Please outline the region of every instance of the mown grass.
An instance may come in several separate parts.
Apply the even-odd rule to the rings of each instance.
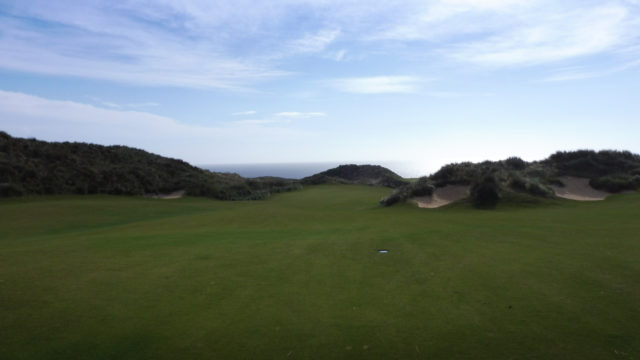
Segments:
[[[467,203],[435,210],[418,209],[407,204],[382,209],[376,202],[391,191],[383,188],[338,185],[311,187],[293,193],[279,194],[266,201],[225,202],[194,198],[166,201],[129,197],[51,197],[5,200],[0,203],[0,359],[330,359],[640,359],[640,194],[619,195],[602,202],[543,201],[522,206],[506,201],[493,211],[474,210]],[[380,248],[389,249],[389,254],[378,254]]]

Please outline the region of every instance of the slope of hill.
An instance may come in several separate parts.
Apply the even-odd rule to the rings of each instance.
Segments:
[[[137,195],[167,193],[184,189],[187,195],[196,196],[204,196],[227,200],[252,199],[260,199],[268,197],[270,193],[290,190],[300,188],[299,182],[278,178],[264,178],[246,179],[234,173],[215,173],[195,167],[183,161],[164,157],[141,150],[122,146],[103,146],[94,144],[65,142],[61,143],[15,138],[4,132],[0,132],[0,196],[12,196],[46,194],[98,194]]]
[[[395,188],[408,184],[401,176],[388,169],[378,165],[358,165],[350,164],[348,165],[342,165],[302,179],[303,184],[324,184],[329,183],[374,185]]]

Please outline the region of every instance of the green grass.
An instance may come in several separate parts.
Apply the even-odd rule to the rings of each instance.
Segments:
[[[481,211],[464,204],[433,210],[419,209],[407,204],[382,209],[376,201],[390,193],[389,189],[353,186],[319,186],[254,202],[224,202],[194,198],[166,201],[126,197],[50,197],[3,200],[0,204],[0,359],[538,359],[640,359],[640,194],[620,195],[596,204],[554,200],[519,206],[507,201],[494,211]],[[387,255],[376,253],[381,248],[390,249]]]

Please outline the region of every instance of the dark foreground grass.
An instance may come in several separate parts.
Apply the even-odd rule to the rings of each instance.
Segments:
[[[255,202],[224,202],[190,198],[172,201],[119,197],[52,197],[13,200],[0,202],[0,359],[309,359],[353,358],[363,359],[640,359],[640,194],[620,195],[598,203],[550,202],[521,208],[508,205],[493,211],[477,211],[463,205],[436,210],[419,209],[407,205],[381,209],[376,202],[390,191],[374,187],[320,186]],[[387,255],[376,252],[382,248],[390,250]]]

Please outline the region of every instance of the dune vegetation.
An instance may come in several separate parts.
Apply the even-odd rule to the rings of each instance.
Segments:
[[[528,197],[532,201],[542,198],[550,198],[555,196],[554,186],[564,187],[561,177],[565,176],[584,178],[588,180],[590,186],[596,189],[613,193],[640,190],[640,156],[626,151],[605,151],[580,150],[568,152],[557,152],[546,159],[541,161],[527,162],[517,157],[511,157],[501,161],[487,161],[479,163],[464,162],[445,165],[435,173],[420,178],[416,181],[400,187],[389,196],[381,200],[382,205],[388,206],[419,196],[432,195],[436,189],[451,185],[469,185],[470,199],[477,208],[492,208],[503,199]]]
[[[375,201],[393,191],[383,187],[344,185],[321,185],[272,196],[269,200],[228,202],[193,197],[171,200],[102,195],[19,197],[0,201],[0,357],[7,359],[263,359],[279,358],[302,359],[632,359],[640,357],[640,250],[639,193],[611,196],[604,201],[587,203],[552,198],[535,203],[500,202],[494,211],[476,211],[468,201],[428,212],[408,204],[381,208]]]
[[[302,183],[310,185],[329,184],[354,184],[384,186],[391,188],[397,188],[408,184],[409,182],[405,180],[399,175],[388,169],[378,165],[362,165],[351,164],[347,165],[343,165],[316,174],[302,179]]]
[[[83,143],[60,143],[10,137],[6,132],[0,132],[0,197],[63,194],[159,195],[177,193],[226,200],[258,200],[268,198],[271,194],[301,189],[305,185],[336,184],[355,184],[387,187],[397,189],[379,202],[383,205],[388,206],[418,197],[438,197],[437,191],[448,186],[468,186],[468,197],[477,208],[494,208],[499,202],[513,198],[527,198],[533,202],[557,196],[557,188],[565,185],[561,179],[568,176],[587,179],[591,188],[612,193],[640,190],[640,156],[626,151],[600,151],[584,150],[556,153],[541,161],[527,162],[517,157],[511,157],[501,161],[486,161],[479,163],[464,162],[445,165],[433,174],[410,181],[388,169],[377,165],[342,165],[299,180],[274,177],[244,178],[237,174],[213,172],[196,167],[180,160],[168,158],[125,146],[105,146]]]
[[[236,174],[211,172],[191,165],[181,160],[167,158],[138,149],[122,146],[103,146],[94,144],[65,142],[60,143],[10,137],[7,133],[0,131],[0,197],[5,196],[73,194],[149,195],[169,193],[181,190],[192,196],[201,196],[227,200],[264,199],[275,193],[299,189],[301,185],[297,181],[271,177],[246,179]]]

